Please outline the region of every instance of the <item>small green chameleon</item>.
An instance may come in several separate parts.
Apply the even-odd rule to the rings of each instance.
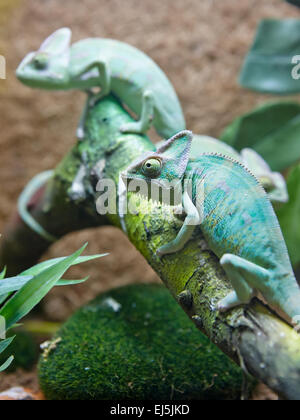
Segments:
[[[287,202],[289,198],[288,195],[287,186],[284,177],[278,172],[273,172],[267,163],[255,150],[248,148],[241,150],[240,155],[237,151],[227,144],[219,140],[209,136],[203,135],[198,135],[194,134],[190,154],[190,159],[196,159],[204,153],[218,153],[232,158],[243,164],[245,166],[253,173],[260,182],[267,193],[275,209],[279,208],[283,204]],[[165,142],[163,140],[156,145],[159,147]]]
[[[169,137],[181,130],[185,129],[185,122],[180,103],[172,85],[167,77],[154,61],[141,51],[125,43],[111,39],[91,38],[79,41],[71,46],[72,31],[68,28],[63,28],[58,30],[45,40],[38,51],[29,53],[20,64],[16,72],[17,77],[21,82],[30,87],[52,90],[64,90],[77,89],[86,91],[91,95],[94,89],[101,89],[100,93],[94,94],[88,102],[80,122],[77,133],[78,138],[82,139],[84,135],[84,128],[87,111],[95,102],[111,92],[130,108],[140,119],[135,122],[126,124],[121,127],[121,132],[138,133],[146,133],[152,124],[162,137]]]
[[[182,205],[186,215],[183,226],[174,240],[158,249],[157,256],[175,253],[182,249],[191,238],[198,224],[209,247],[220,258],[220,262],[232,284],[234,290],[217,304],[217,310],[225,311],[238,305],[248,303],[254,296],[263,297],[269,305],[289,321],[300,314],[300,289],[295,278],[281,230],[272,206],[262,186],[247,168],[232,158],[216,153],[204,153],[196,159],[189,159],[192,141],[192,132],[184,131],[174,136],[163,144],[156,152],[149,152],[132,164],[122,175],[124,182],[134,179],[158,184],[163,188],[168,187],[171,180],[174,189],[180,187],[182,192]]]

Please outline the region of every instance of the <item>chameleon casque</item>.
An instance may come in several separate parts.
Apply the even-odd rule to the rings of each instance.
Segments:
[[[158,249],[157,254],[159,256],[176,252],[183,248],[194,232],[198,224],[209,247],[220,259],[220,263],[224,269],[232,285],[234,290],[217,304],[217,310],[225,311],[238,305],[249,303],[253,296],[261,297],[276,311],[288,321],[300,314],[300,289],[296,281],[279,224],[270,201],[260,183],[245,166],[232,158],[216,153],[204,153],[195,159],[189,159],[192,141],[192,132],[184,131],[174,136],[163,144],[156,152],[149,152],[132,164],[122,175],[124,181],[139,180],[157,184],[166,189],[166,181],[173,181],[182,187],[182,205],[186,216],[183,226],[174,240]],[[191,188],[184,188],[185,183],[190,183]],[[203,197],[196,197],[199,190]]]
[[[66,27],[58,30],[45,40],[38,51],[29,53],[20,64],[16,72],[17,78],[28,87],[52,90],[64,90],[77,89],[87,91],[90,95],[95,88],[101,88],[100,92],[91,96],[78,128],[77,135],[80,139],[84,137],[84,126],[88,107],[107,94],[112,93],[130,108],[140,119],[135,122],[123,125],[119,130],[129,133],[146,133],[152,124],[160,136],[168,138],[179,131],[185,129],[185,122],[180,103],[172,85],[167,77],[154,61],[141,51],[125,43],[113,39],[91,38],[79,41],[71,46],[72,31]]]

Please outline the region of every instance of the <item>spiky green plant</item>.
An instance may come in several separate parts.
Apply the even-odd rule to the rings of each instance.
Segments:
[[[103,256],[106,254],[90,256],[80,256],[86,247],[87,244],[69,257],[57,258],[40,263],[14,277],[9,278],[5,278],[6,270],[4,269],[0,275],[0,316],[5,326],[4,331],[0,331],[0,335],[5,333],[13,327],[37,305],[54,286],[63,286],[81,283],[87,280],[87,278],[79,280],[63,280],[62,277],[71,266],[89,261]],[[10,345],[14,338],[14,336],[0,341],[0,354]],[[6,370],[13,361],[14,357],[12,354],[0,368],[0,372]]]

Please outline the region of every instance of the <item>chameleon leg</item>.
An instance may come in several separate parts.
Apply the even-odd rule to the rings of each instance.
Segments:
[[[99,72],[100,77],[100,81],[101,91],[99,94],[94,94],[89,103],[92,108],[96,103],[98,101],[110,93],[111,89],[111,74],[109,66],[109,64],[104,61],[97,61],[95,62],[89,66],[88,71],[94,68],[97,68]]]
[[[142,103],[142,108],[141,117],[139,121],[131,123],[125,124],[121,127],[120,131],[127,133],[132,133],[143,134],[147,132],[150,128],[152,124],[154,116],[154,98],[152,92],[148,90],[144,92]]]
[[[184,209],[187,214],[183,225],[176,238],[171,242],[163,246],[157,250],[157,255],[162,256],[168,254],[174,253],[182,249],[192,236],[196,226],[200,223],[200,219],[199,214],[190,197],[189,196],[188,192],[185,191],[183,197],[183,205]]]
[[[80,141],[81,140],[84,138],[85,134],[85,125],[87,114],[91,105],[90,104],[91,98],[93,94],[90,90],[86,91],[88,97],[84,107],[79,123],[77,129],[77,137]]]
[[[224,269],[234,289],[234,291],[230,293],[216,305],[219,311],[225,311],[233,307],[243,304],[249,303],[256,294],[256,285],[259,283],[263,283],[269,278],[268,271],[261,267],[238,256],[231,254],[226,254],[221,258],[220,263]]]
[[[18,208],[19,214],[23,221],[35,232],[40,236],[44,238],[50,242],[54,242],[58,239],[52,235],[45,230],[31,215],[28,210],[28,205],[30,200],[33,196],[53,175],[54,171],[50,171],[42,172],[32,179],[27,185],[21,194],[18,200]]]
[[[93,107],[96,103],[99,100],[103,97],[109,94],[111,89],[111,75],[110,70],[108,64],[104,61],[98,61],[94,62],[86,68],[83,72],[78,75],[78,77],[82,76],[90,71],[95,68],[99,71],[100,80],[99,84],[101,87],[101,91],[99,94],[95,94],[90,90],[87,91],[88,95],[88,100],[85,105],[79,124],[77,131],[77,137],[80,141],[84,138],[85,134],[85,129],[84,131],[85,123],[86,119],[89,108]]]

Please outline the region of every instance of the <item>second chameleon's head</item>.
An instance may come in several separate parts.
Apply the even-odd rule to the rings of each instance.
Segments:
[[[17,78],[24,84],[30,87],[48,89],[59,89],[65,87],[69,80],[68,69],[70,58],[70,46],[72,33],[69,28],[63,28],[56,31],[42,43],[38,51],[29,53],[23,60],[16,71]]]

